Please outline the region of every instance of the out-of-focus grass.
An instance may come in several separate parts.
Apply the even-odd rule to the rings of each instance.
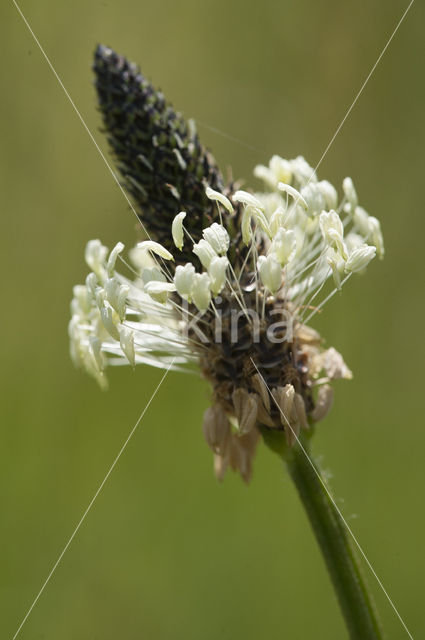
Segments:
[[[83,248],[89,238],[97,237],[110,246],[120,239],[130,246],[136,238],[133,216],[11,2],[2,4],[2,53],[3,67],[1,116],[2,282],[3,299],[1,355],[2,431],[0,475],[2,502],[1,636],[11,637],[162,374],[150,369],[110,371],[110,391],[104,394],[70,365],[66,329],[72,285],[84,279]],[[292,487],[274,457],[261,447],[250,489],[230,475],[221,487],[213,479],[211,458],[201,434],[201,415],[208,403],[208,386],[196,377],[170,374],[22,632],[22,638],[228,639],[344,637],[344,628],[322,561]],[[388,254],[384,262],[375,264],[329,304],[316,325],[343,354],[356,375],[352,382],[338,384],[335,410],[318,431],[315,448],[334,475],[333,485],[344,511],[372,563],[416,638],[424,632],[421,597],[424,562],[421,551],[425,525],[422,509],[424,477],[423,380],[423,166],[425,97],[419,61],[423,56],[423,6],[416,2],[320,168],[320,175],[339,184],[348,173],[354,178],[363,204],[382,221]],[[201,136],[214,151],[223,168],[232,165],[235,176],[251,177],[252,167],[275,153],[290,157],[300,153],[317,162],[404,9],[405,2],[362,4],[354,2],[272,1],[250,5],[243,1],[81,2],[21,2],[23,10],[92,131],[104,150],[89,68],[94,45],[101,40],[139,62],[145,72],[185,114],[230,134],[254,150],[199,125]],[[402,627],[374,581],[370,580],[389,638],[404,638]]]

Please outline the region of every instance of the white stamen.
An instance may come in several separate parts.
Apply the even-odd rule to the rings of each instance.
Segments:
[[[198,257],[204,268],[208,269],[211,261],[217,254],[214,250],[211,244],[204,239],[201,239],[198,243],[194,244],[193,249],[193,253]]]
[[[365,245],[362,247],[360,247],[354,250],[349,257],[345,265],[345,273],[351,273],[360,272],[364,270],[372,259],[376,256],[376,247],[374,246]]]
[[[296,204],[300,203],[304,209],[308,210],[308,205],[306,201],[299,191],[298,191],[292,186],[282,182],[278,182],[278,188],[279,190],[287,193],[294,199]]]
[[[234,214],[234,209],[229,199],[223,194],[217,191],[212,189],[211,187],[206,187],[206,193],[207,197],[211,200],[217,201],[224,206],[224,207],[230,214]]]
[[[147,267],[143,269],[141,276],[143,283],[146,284],[152,281],[159,281],[166,282],[166,278],[162,271],[156,266],[151,267]]]
[[[369,226],[371,237],[372,242],[376,248],[378,256],[382,259],[384,256],[384,247],[383,238],[380,226],[380,223],[378,219],[370,215],[369,220]]]
[[[195,277],[195,268],[190,262],[183,266],[177,265],[174,277],[174,282],[177,291],[181,297],[185,299],[190,301],[192,295]]]
[[[264,231],[269,238],[273,237],[272,236],[270,228],[269,223],[266,216],[263,211],[259,208],[255,207],[256,208],[252,208],[252,214],[255,220],[263,231]]]
[[[273,213],[270,218],[269,224],[272,237],[274,237],[278,231],[281,226],[283,228],[286,215],[284,208],[280,206]]]
[[[163,304],[167,302],[168,297],[169,293],[176,291],[176,286],[172,283],[157,281],[149,281],[145,286],[145,291],[155,300]]]
[[[294,230],[287,230],[281,227],[274,237],[271,246],[271,251],[275,256],[281,266],[284,266],[293,260],[296,252],[296,238]]]
[[[329,212],[324,211],[320,214],[319,221],[320,227],[324,240],[329,243],[330,246],[334,246],[343,258],[347,259],[348,256],[346,247],[343,240],[344,228],[341,220],[338,214],[333,209]]]
[[[120,331],[120,344],[123,351],[131,366],[135,367],[136,361],[134,340],[134,332],[124,327],[122,327]]]
[[[115,310],[118,314],[121,321],[123,321],[125,314],[125,307],[126,299],[130,289],[127,285],[120,285],[118,281],[113,278],[111,278],[106,281],[105,286],[106,298],[110,304]]]
[[[100,310],[102,321],[105,328],[111,336],[113,338],[119,341],[120,335],[119,337],[118,324],[118,314],[113,310],[111,306],[103,305]]]
[[[246,207],[243,213],[241,224],[242,237],[244,244],[248,246],[250,244],[252,237],[252,229],[251,225],[252,213],[251,214],[252,209],[250,207]]]
[[[209,276],[211,281],[210,287],[212,292],[216,295],[221,291],[226,281],[226,271],[229,264],[227,257],[223,256],[219,257],[214,257],[211,261],[208,271]]]
[[[356,191],[352,180],[350,177],[346,177],[343,181],[343,191],[346,197],[349,208],[350,211],[355,209],[358,204],[358,199]]]
[[[336,209],[338,201],[338,196],[337,192],[335,188],[331,183],[326,180],[318,181],[318,186],[325,200],[327,210]]]
[[[230,240],[228,233],[225,228],[221,225],[217,223],[213,223],[210,227],[205,228],[202,233],[204,238],[211,246],[215,252],[220,255],[224,255],[228,251]]]
[[[238,202],[248,206],[262,210],[264,209],[263,205],[260,200],[256,198],[253,194],[242,190],[237,190],[232,198],[234,202]]]
[[[194,304],[195,304],[199,311],[204,312],[207,310],[211,302],[210,279],[207,273],[203,273],[201,274],[195,274],[192,295]]]
[[[107,270],[108,276],[110,279],[113,275],[114,269],[115,269],[115,265],[118,255],[122,252],[124,248],[124,244],[120,242],[119,242],[110,253],[107,263]]]
[[[137,249],[145,250],[153,253],[157,255],[166,260],[174,260],[172,254],[160,244],[154,241],[148,240],[137,244]]]
[[[96,336],[89,336],[89,344],[95,365],[98,369],[99,372],[103,372],[105,364],[103,355],[101,351],[101,340]]]
[[[96,275],[101,282],[102,282],[105,277],[105,259],[108,251],[106,247],[102,245],[99,240],[92,240],[87,243],[85,254],[85,260],[88,265]]]
[[[330,248],[327,255],[327,261],[332,270],[332,272],[335,284],[338,290],[341,290],[341,275],[343,272],[346,264],[339,254],[334,249]]]
[[[97,285],[97,279],[95,273],[91,272],[86,278],[86,286],[92,297],[94,298]]]
[[[266,288],[273,294],[277,292],[280,288],[282,279],[282,268],[272,253],[266,257],[264,256],[259,256],[257,263],[258,270],[261,280]]]
[[[183,225],[183,221],[186,216],[186,212],[181,212],[176,215],[172,223],[172,233],[173,241],[176,247],[181,251],[183,247],[184,241]]]

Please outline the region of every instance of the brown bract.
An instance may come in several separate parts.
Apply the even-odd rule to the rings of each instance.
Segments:
[[[339,377],[351,377],[351,373],[338,352],[334,348],[323,350],[321,337],[314,329],[301,324],[295,324],[290,340],[281,339],[274,342],[270,339],[270,327],[279,320],[288,319],[289,304],[271,296],[266,301],[264,318],[255,327],[251,317],[243,314],[234,296],[222,292],[220,306],[220,340],[217,341],[217,316],[212,313],[204,315],[202,330],[209,340],[200,351],[201,374],[213,385],[212,406],[204,413],[204,434],[208,444],[215,454],[215,471],[218,478],[222,479],[228,467],[238,470],[246,482],[251,479],[252,463],[260,434],[259,426],[284,431],[288,445],[292,446],[299,436],[301,429],[309,429],[310,424],[323,419],[332,406],[333,392],[328,382]],[[248,293],[245,301],[249,309],[254,303]],[[234,325],[237,314],[237,333]]]

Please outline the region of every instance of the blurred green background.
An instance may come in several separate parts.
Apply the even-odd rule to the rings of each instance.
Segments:
[[[0,8],[2,29],[1,180],[2,289],[0,493],[2,497],[0,635],[10,639],[161,377],[161,372],[147,368],[110,370],[110,391],[102,394],[91,379],[74,370],[68,355],[67,323],[72,286],[86,276],[82,253],[87,239],[98,238],[111,247],[120,239],[130,246],[136,239],[134,217],[12,3],[5,0]],[[261,446],[250,488],[230,474],[221,486],[213,478],[211,457],[201,433],[202,414],[208,403],[208,387],[201,379],[170,374],[21,632],[22,639],[222,639],[345,638],[345,630],[324,566],[294,489],[275,457]],[[330,416],[318,429],[314,448],[333,475],[332,485],[342,509],[369,558],[415,638],[425,637],[423,595],[425,518],[423,513],[425,476],[423,295],[424,173],[424,4],[415,3],[323,162],[319,173],[339,186],[346,174],[353,177],[363,205],[383,222],[387,259],[371,265],[367,277],[352,279],[341,297],[336,296],[315,325],[345,357],[355,374],[354,381],[337,384],[336,404]],[[102,149],[107,150],[96,108],[90,68],[94,45],[101,41],[136,61],[182,112],[198,121],[200,134],[224,168],[232,165],[235,176],[250,178],[253,166],[277,153],[289,158],[301,153],[315,165],[406,7],[407,1],[265,0],[257,4],[238,0],[77,1],[23,0],[21,8]],[[389,638],[408,637],[372,576],[365,569]]]

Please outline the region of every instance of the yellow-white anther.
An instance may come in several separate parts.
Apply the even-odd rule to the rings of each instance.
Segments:
[[[85,281],[87,289],[90,293],[93,298],[95,298],[95,296],[97,285],[97,278],[95,274],[96,273],[90,272],[87,277]]]
[[[252,207],[257,208],[260,210],[264,209],[263,203],[252,194],[248,192],[241,190],[237,190],[232,197],[233,201]]]
[[[194,279],[192,294],[193,301],[195,305],[199,311],[203,312],[207,310],[211,302],[210,279],[207,273],[200,274],[196,273]]]
[[[369,224],[370,236],[370,240],[376,248],[378,257],[383,259],[385,250],[384,249],[383,236],[381,230],[380,223],[378,219],[372,216],[369,216]]]
[[[221,291],[226,281],[226,272],[229,262],[226,256],[217,256],[212,259],[208,270],[208,274],[211,282],[210,287],[211,291],[216,295]]]
[[[266,257],[264,256],[259,256],[257,263],[258,271],[262,282],[269,291],[274,294],[280,289],[282,278],[282,270],[281,266],[272,253]]]
[[[153,281],[153,280],[145,284],[144,290],[155,300],[163,304],[167,302],[169,294],[176,291],[176,286],[172,283],[165,282],[161,281]]]
[[[208,269],[211,261],[217,254],[213,248],[211,244],[204,239],[201,239],[198,243],[194,244],[193,249],[193,253],[195,253],[204,267]]]
[[[335,233],[336,234],[341,237],[343,236],[343,231],[344,231],[342,222],[338,214],[334,210],[328,211],[330,212],[323,211],[320,216],[320,227],[323,235],[326,239],[331,232],[331,239]]]
[[[110,279],[113,275],[115,269],[115,265],[118,255],[122,252],[124,248],[124,244],[122,242],[118,242],[110,253],[109,256],[107,263],[107,274]]]
[[[339,291],[341,288],[341,276],[343,273],[345,265],[345,260],[340,256],[339,252],[335,251],[331,246],[327,253],[327,264],[331,267],[334,281],[336,287]]]
[[[252,207],[251,212],[254,219],[261,229],[266,233],[269,238],[272,236],[270,226],[267,218],[263,210],[256,207]]]
[[[275,236],[279,228],[284,226],[285,221],[287,214],[283,207],[279,206],[272,214],[269,223],[270,231],[273,238]]]
[[[174,283],[177,291],[181,297],[187,300],[191,300],[195,278],[195,268],[192,263],[188,263],[184,266],[178,265],[176,268],[174,279]]]
[[[126,285],[121,285],[115,278],[111,278],[106,281],[105,286],[106,298],[110,304],[115,310],[118,314],[122,322],[125,316],[125,311],[126,299],[128,295],[129,291],[129,287]]]
[[[166,282],[166,278],[162,271],[158,267],[154,266],[152,267],[147,267],[142,270],[141,278],[144,284],[153,281],[159,281]]]
[[[138,270],[142,270],[147,267],[151,267],[157,264],[157,260],[152,256],[150,252],[145,249],[141,248],[137,245],[128,252],[131,263]]]
[[[357,207],[358,203],[358,199],[356,191],[352,180],[350,177],[346,177],[343,181],[343,191],[347,201],[347,204],[345,208],[346,211],[353,211]]]
[[[338,196],[337,192],[335,188],[331,183],[326,180],[318,181],[318,186],[323,196],[328,210],[332,209],[336,209],[338,201]]]
[[[182,250],[184,242],[184,236],[183,221],[186,216],[186,212],[179,212],[175,217],[172,223],[172,233],[173,241],[176,247],[180,250]]]
[[[83,285],[75,285],[73,288],[73,293],[74,297],[71,305],[72,313],[88,315],[91,309],[91,298],[90,293],[87,287]]]
[[[365,245],[356,249],[351,253],[346,262],[345,267],[345,272],[350,273],[360,272],[364,270],[372,259],[376,256],[376,247],[365,244]]]
[[[326,201],[318,183],[314,182],[310,182],[305,185],[301,190],[301,194],[308,206],[308,213],[310,217],[316,216],[323,210],[327,208]]]
[[[302,186],[308,183],[315,182],[317,181],[317,177],[315,171],[308,163],[303,156],[298,156],[294,159],[290,160],[290,163],[293,174],[294,179],[299,182]]]
[[[364,208],[360,206],[356,206],[353,213],[353,221],[355,226],[360,233],[364,238],[368,237],[370,231],[369,224],[369,220],[370,216]]]
[[[88,265],[96,275],[101,283],[106,278],[105,261],[108,251],[106,247],[101,244],[100,240],[96,239],[88,242],[85,251],[85,260]]]
[[[295,232],[292,230],[288,230],[280,227],[274,237],[271,246],[270,252],[274,254],[281,266],[284,266],[290,262],[295,257],[297,245]]]
[[[202,233],[204,238],[211,246],[216,253],[220,255],[224,255],[227,251],[229,247],[230,239],[228,233],[225,228],[221,225],[217,223],[213,223],[212,225],[204,229]]]
[[[95,301],[99,311],[102,311],[103,308],[105,303],[106,297],[106,293],[105,289],[102,288],[98,286],[95,292]]]
[[[134,332],[126,327],[122,327],[120,330],[120,344],[123,352],[131,366],[135,367],[135,353],[134,336]]]
[[[92,356],[94,365],[98,370],[99,372],[103,372],[105,364],[103,355],[101,350],[102,342],[97,336],[89,336],[89,346],[90,352]]]
[[[324,211],[320,215],[319,222],[321,231],[324,239],[327,241],[330,246],[334,246],[344,259],[348,257],[346,248],[343,239],[343,232],[344,234],[343,224],[338,214],[333,209],[329,212]]]
[[[215,190],[210,187],[206,187],[206,193],[207,197],[211,200],[219,202],[230,214],[234,214],[234,208],[230,201],[225,195],[220,192]]]
[[[146,251],[148,251],[157,255],[166,260],[174,260],[172,254],[164,247],[161,244],[151,240],[147,240],[137,244],[137,248]]]
[[[118,329],[119,319],[118,315],[110,305],[105,304],[101,307],[100,311],[103,324],[108,333],[116,340],[119,341],[120,338]]]
[[[384,246],[380,223],[378,219],[368,214],[366,210],[359,206],[356,206],[354,210],[353,219],[355,227],[363,237],[363,240],[370,242],[377,248],[377,254],[381,259],[384,255]]]
[[[308,209],[308,205],[306,201],[299,191],[290,185],[282,182],[279,182],[277,186],[279,190],[285,192],[293,198],[296,204],[300,204],[306,210]]]
[[[292,171],[291,162],[282,158],[277,155],[273,155],[269,163],[269,166],[271,171],[275,177],[276,181],[274,187],[279,182],[291,183],[292,177]]]
[[[242,239],[245,245],[249,245],[251,241],[253,236],[251,223],[252,215],[252,210],[250,207],[246,207],[244,211],[242,216],[241,227]]]
[[[261,165],[257,165],[254,170],[254,175],[265,182],[270,188],[275,189],[279,181],[289,183],[292,178],[292,171],[290,162],[276,155],[274,155],[271,159],[268,167]]]

